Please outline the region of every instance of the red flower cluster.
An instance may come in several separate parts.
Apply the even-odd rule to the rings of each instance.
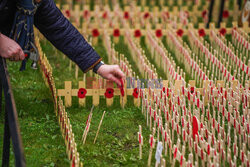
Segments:
[[[104,94],[106,98],[112,98],[114,95],[114,89],[112,88],[107,88],[105,94]]]
[[[94,37],[98,37],[100,34],[98,30],[99,29],[93,29],[92,32],[92,36]]]
[[[141,37],[141,31],[138,29],[134,31],[134,37],[139,37],[137,38]]]
[[[81,99],[86,97],[87,90],[84,88],[80,88],[78,91],[78,98],[80,98]]]
[[[120,30],[118,29],[114,29],[113,34],[114,37],[119,37],[120,35]]]
[[[182,29],[178,29],[177,32],[176,32],[179,37],[182,37],[184,32]]]
[[[200,37],[204,37],[206,34],[205,35],[205,30],[203,29],[199,29],[198,32]]]
[[[219,31],[220,35],[221,35],[225,36],[226,32],[226,29],[225,28],[221,28]]]
[[[162,30],[161,29],[157,29],[155,33],[157,34],[155,35],[159,38],[162,37],[163,33],[162,35]]]
[[[133,94],[134,98],[138,98],[139,93],[137,88],[134,88]]]
[[[147,12],[145,13],[144,14],[144,19],[146,19],[151,15]]]
[[[129,14],[126,10],[126,12],[124,12],[124,17],[125,19],[129,19]]]
[[[229,11],[225,10],[224,9],[222,16],[223,14],[223,18],[228,18],[229,16]]]

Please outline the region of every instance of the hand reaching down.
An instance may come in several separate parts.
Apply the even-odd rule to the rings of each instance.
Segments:
[[[105,79],[107,79],[115,82],[118,86],[122,86],[121,79],[124,79],[125,77],[124,73],[123,73],[118,65],[109,65],[103,64],[105,65],[100,66],[98,70],[97,69],[97,73]]]

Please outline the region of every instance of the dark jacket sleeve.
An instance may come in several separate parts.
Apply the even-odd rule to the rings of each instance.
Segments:
[[[74,26],[65,18],[61,12],[56,6],[53,0],[42,0],[41,4],[37,10],[34,19],[34,24],[39,30],[55,47],[61,51],[66,55],[80,67],[83,72],[86,72],[92,68],[101,61],[101,58],[87,42]]]

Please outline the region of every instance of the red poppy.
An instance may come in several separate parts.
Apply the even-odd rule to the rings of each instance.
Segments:
[[[114,89],[112,88],[107,88],[105,94],[104,94],[106,98],[112,98],[114,95]]]
[[[225,28],[221,28],[219,31],[220,35],[223,35],[223,37],[226,33],[226,29]]]
[[[122,98],[123,96],[124,98],[124,86],[122,78],[121,80],[120,78],[121,86],[119,86]]]
[[[105,20],[107,17],[107,12],[104,12],[102,16]]]
[[[147,12],[145,13],[144,14],[144,19],[146,19],[151,15]]]
[[[139,93],[137,88],[134,88],[133,94],[134,98],[138,98]]]
[[[124,17],[125,19],[129,19],[129,14],[126,10],[126,12],[124,12]]]
[[[141,31],[137,29],[137,30],[134,31],[134,36],[137,37],[141,37]]]
[[[157,29],[155,33],[157,34],[155,35],[159,38],[162,37],[162,30],[161,29]]]
[[[65,11],[67,17],[70,17],[70,11],[68,10]]]
[[[98,30],[99,29],[93,29],[92,32],[92,36],[94,37],[98,37],[100,34]]]
[[[84,18],[88,17],[89,13],[88,9],[87,11],[86,9],[83,13]]]
[[[198,32],[200,37],[204,37],[206,34],[205,35],[205,30],[203,29],[199,29]]]
[[[163,87],[162,90],[165,94],[165,87]]]
[[[87,90],[84,88],[80,88],[78,91],[78,98],[80,98],[81,99],[86,97]]]
[[[198,135],[198,121],[196,117],[194,115],[193,118],[193,129],[192,127],[193,133],[193,138],[195,141],[195,136]]]
[[[175,159],[177,155],[177,151],[178,151],[176,146],[174,153],[174,159]]]
[[[114,37],[119,37],[120,35],[120,30],[118,29],[114,29],[113,34]]]
[[[205,18],[207,15],[207,10],[204,10],[202,13],[202,17]]]
[[[194,87],[191,87],[190,91],[193,95],[194,91]]]
[[[228,18],[229,16],[229,11],[225,10],[223,12],[223,18]]]
[[[182,37],[184,32],[182,29],[178,29],[177,32],[176,32],[179,37]]]

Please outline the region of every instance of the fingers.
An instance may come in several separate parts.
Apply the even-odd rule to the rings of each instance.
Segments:
[[[19,54],[21,54],[19,56],[20,60],[24,60],[25,59],[25,55],[22,49],[21,49]]]
[[[110,75],[110,77],[108,79],[114,82],[119,86],[122,86],[120,81],[116,76],[112,75]]]
[[[114,67],[114,71],[113,71],[115,75],[117,78],[121,78],[124,79],[125,77],[124,73],[122,72],[118,65],[115,65]]]
[[[22,51],[21,47],[16,47],[18,48],[14,48],[16,49],[10,53],[10,55],[9,59],[12,61],[17,61],[24,60],[25,56],[24,55],[23,49]]]

